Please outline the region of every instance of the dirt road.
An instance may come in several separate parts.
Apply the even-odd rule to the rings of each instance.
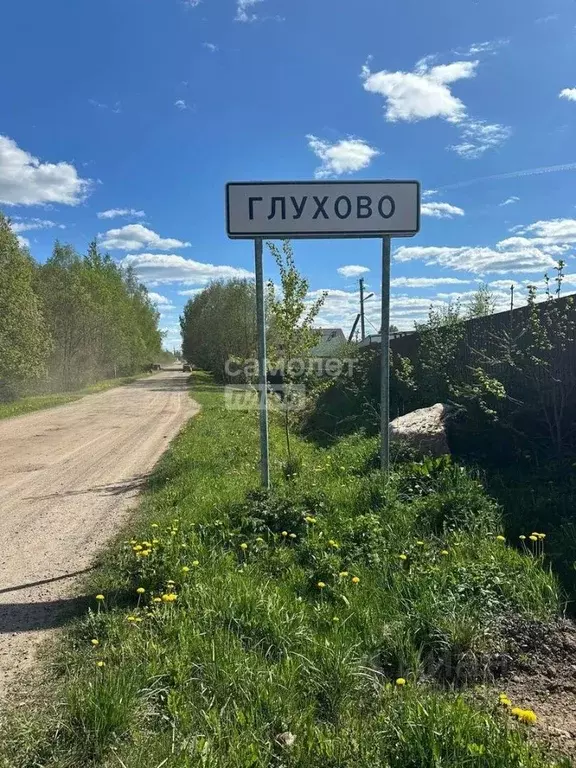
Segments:
[[[147,475],[182,425],[198,409],[187,393],[187,375],[174,371],[165,371],[157,375],[60,407],[0,422],[0,699],[8,693],[12,682],[33,662],[39,641],[65,620],[74,606],[74,579],[91,565],[97,552],[121,525]]]

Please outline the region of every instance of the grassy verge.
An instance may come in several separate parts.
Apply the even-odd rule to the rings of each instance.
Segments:
[[[500,648],[499,622],[516,615],[546,619],[558,611],[557,586],[535,552],[520,553],[501,539],[499,512],[468,473],[444,461],[400,465],[388,483],[373,469],[377,446],[371,439],[349,438],[324,451],[294,438],[293,450],[302,468],[291,480],[284,479],[281,458],[284,454],[282,428],[271,425],[274,494],[257,493],[257,414],[225,410],[221,392],[196,373],[193,393],[203,406],[161,462],[127,541],[114,546],[90,586],[94,596],[92,610],[71,629],[58,660],[60,679],[54,702],[5,726],[0,747],[0,765],[11,768],[51,767],[192,768],[376,768],[547,768],[560,764],[527,743],[527,723],[519,722],[489,689],[478,691],[493,652]]]
[[[141,376],[131,376],[105,380],[101,381],[77,391],[25,397],[10,403],[0,403],[0,419],[10,418],[76,401],[87,395],[107,390],[119,386],[131,383],[137,380]]]

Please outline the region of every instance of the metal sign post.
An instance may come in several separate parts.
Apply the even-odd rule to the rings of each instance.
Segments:
[[[258,348],[259,392],[259,416],[260,438],[261,474],[262,485],[266,490],[270,487],[269,464],[268,414],[267,407],[267,362],[266,339],[265,304],[263,277],[263,243],[261,238],[254,239],[255,257],[256,306],[257,322]]]
[[[381,339],[381,468],[386,474],[389,470],[389,344],[391,236],[408,237],[418,233],[420,226],[420,184],[416,181],[382,181],[237,182],[226,184],[226,203],[227,235],[233,239],[251,239],[255,241],[256,285],[258,336],[260,428],[262,485],[269,488],[268,424],[267,417],[267,376],[264,296],[262,266],[262,238],[294,239],[299,238],[382,238],[382,316]]]
[[[390,416],[389,389],[389,355],[390,333],[390,273],[391,251],[391,236],[384,236],[382,242],[382,267],[381,290],[381,379],[380,406],[381,457],[381,470],[388,475],[390,462],[389,451],[390,439],[389,428]]]

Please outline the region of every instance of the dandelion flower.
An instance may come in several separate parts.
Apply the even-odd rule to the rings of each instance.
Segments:
[[[306,516],[305,518],[306,522],[312,524],[316,523],[316,518],[315,518],[311,516]]]
[[[130,542],[131,545],[135,545],[137,544],[137,540],[136,539],[132,539]]]
[[[327,586],[326,585],[323,581],[319,581],[317,584],[317,586],[319,589],[323,589]]]
[[[352,583],[357,584],[360,582],[360,578],[356,576],[355,575],[352,579]]]
[[[399,555],[399,558],[404,561],[408,560],[407,559],[407,555],[403,553]]]
[[[506,540],[504,536],[502,535],[498,535],[496,538],[498,541],[505,542]]]
[[[546,534],[544,533],[539,533],[538,536],[538,538],[542,540],[546,538]]]
[[[151,528],[157,528],[159,527],[157,523],[152,523],[151,526]]]
[[[290,533],[289,536],[289,538],[294,539],[298,538],[296,537],[298,536],[294,533]]]
[[[529,710],[523,710],[519,716],[518,714],[518,719],[522,722],[532,725],[536,723],[538,719],[534,711],[527,709]]]
[[[194,560],[193,562],[192,560],[192,566],[197,567],[199,566],[199,562],[198,560]]]
[[[136,592],[139,594],[144,594],[146,590],[142,587],[140,587],[136,589]]]
[[[100,660],[96,662],[96,666],[101,668],[105,666],[105,662],[101,660]]]
[[[128,616],[127,619],[128,622],[132,622],[136,621],[136,617],[132,616]]]
[[[415,543],[419,546],[424,546],[425,542],[420,540]]]
[[[334,622],[338,622],[340,621],[339,617],[335,616],[334,616],[332,620]]]
[[[163,600],[159,597],[154,597],[153,599],[153,603],[161,603],[162,601]]]
[[[190,571],[190,567],[186,566],[183,566],[181,569],[182,573],[188,573]]]
[[[155,545],[159,544],[160,542],[160,540],[156,538],[152,540],[152,544]]]
[[[524,535],[520,535],[519,538],[520,540],[524,541],[526,538],[526,536]]]
[[[178,596],[174,593],[164,593],[161,598],[163,602],[167,603],[176,601]]]
[[[167,580],[166,584],[169,586],[170,586],[175,584],[175,581],[173,580]]]
[[[143,550],[145,548],[141,545],[139,544],[135,546],[134,545],[133,550],[135,552],[139,552]]]
[[[406,680],[403,678],[399,678],[395,680],[397,686],[405,686],[406,684]]]
[[[248,547],[248,544],[244,542],[240,544],[240,548],[245,551]]]
[[[288,536],[288,532],[286,531],[282,531],[281,533],[282,537],[286,537]]]
[[[530,535],[529,537],[530,541],[534,542],[538,541],[538,537],[534,535]]]
[[[142,550],[139,554],[143,557],[147,557],[151,554],[151,550],[149,549],[145,549],[147,550]]]
[[[511,707],[512,703],[508,696],[504,693],[501,693],[499,697],[499,701],[502,706]]]
[[[449,555],[449,554],[448,550],[442,550],[441,553],[441,555],[445,556]]]
[[[92,638],[91,643],[93,646],[98,646],[100,644],[98,639],[93,639]]]
[[[257,543],[264,543],[264,539],[261,537],[257,537],[256,540]]]
[[[343,578],[348,576],[349,574],[349,572],[347,571],[341,571],[339,574],[339,576]]]
[[[97,594],[95,597],[95,599],[99,601],[103,601],[105,598],[106,597],[102,594]]]

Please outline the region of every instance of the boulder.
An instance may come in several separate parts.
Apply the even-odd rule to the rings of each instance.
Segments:
[[[409,447],[419,453],[437,457],[450,453],[446,429],[446,423],[451,410],[449,406],[439,403],[432,406],[413,411],[395,419],[390,424],[391,444],[395,443]]]

